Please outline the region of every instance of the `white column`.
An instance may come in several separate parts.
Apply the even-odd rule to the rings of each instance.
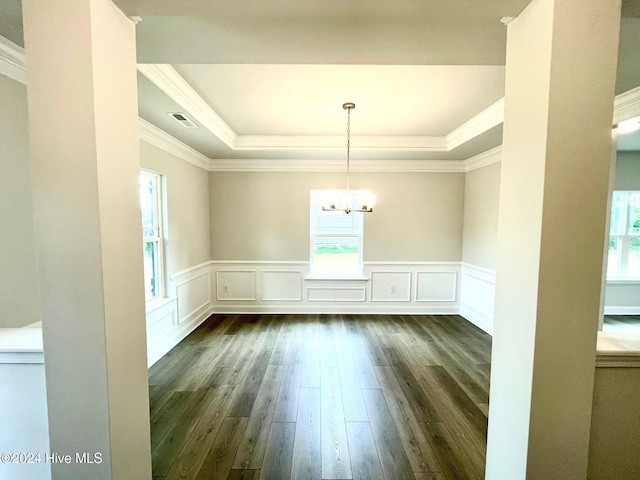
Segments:
[[[145,325],[140,218],[137,181],[139,170],[135,41],[135,27],[110,0],[23,0],[23,10],[34,206],[41,313],[43,328],[51,451],[72,457],[72,462],[52,465],[53,478],[146,479],[151,478]],[[88,453],[93,461],[101,454],[101,463],[78,464],[75,453]]]
[[[595,362],[595,349],[598,324],[610,157],[611,132],[620,14],[620,0],[534,0],[508,27],[505,109],[499,221],[495,319],[493,345],[486,478],[490,480],[586,479]]]

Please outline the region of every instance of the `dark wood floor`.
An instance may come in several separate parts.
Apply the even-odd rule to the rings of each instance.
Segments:
[[[491,338],[458,316],[310,315],[215,315],[208,320],[150,369],[151,429],[154,479],[293,479],[432,480],[484,478]]]

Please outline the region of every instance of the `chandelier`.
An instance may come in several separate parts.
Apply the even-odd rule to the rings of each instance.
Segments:
[[[374,196],[368,192],[362,191],[357,191],[355,195],[350,191],[349,177],[350,175],[350,120],[351,110],[355,109],[355,103],[348,102],[343,104],[343,109],[347,110],[347,134],[346,177],[346,189],[342,195],[342,201],[338,203],[332,198],[328,204],[322,207],[322,211],[343,212],[348,215],[352,212],[360,212],[369,213],[373,211],[373,207]],[[354,201],[358,202],[359,207],[351,206]]]

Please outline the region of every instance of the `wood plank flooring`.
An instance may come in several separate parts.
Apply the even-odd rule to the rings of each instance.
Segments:
[[[384,480],[469,480],[484,479],[491,338],[459,316],[317,315],[213,315],[149,370],[153,479],[232,479],[317,480],[339,479]]]

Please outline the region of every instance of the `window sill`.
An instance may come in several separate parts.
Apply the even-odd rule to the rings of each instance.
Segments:
[[[305,277],[305,281],[332,281],[336,282],[343,281],[369,281],[369,278],[364,276],[352,276],[348,277],[328,276],[310,276]]]
[[[616,277],[612,278],[608,278],[606,281],[607,284],[623,285],[627,284],[628,285],[640,285],[640,278],[636,277]]]

